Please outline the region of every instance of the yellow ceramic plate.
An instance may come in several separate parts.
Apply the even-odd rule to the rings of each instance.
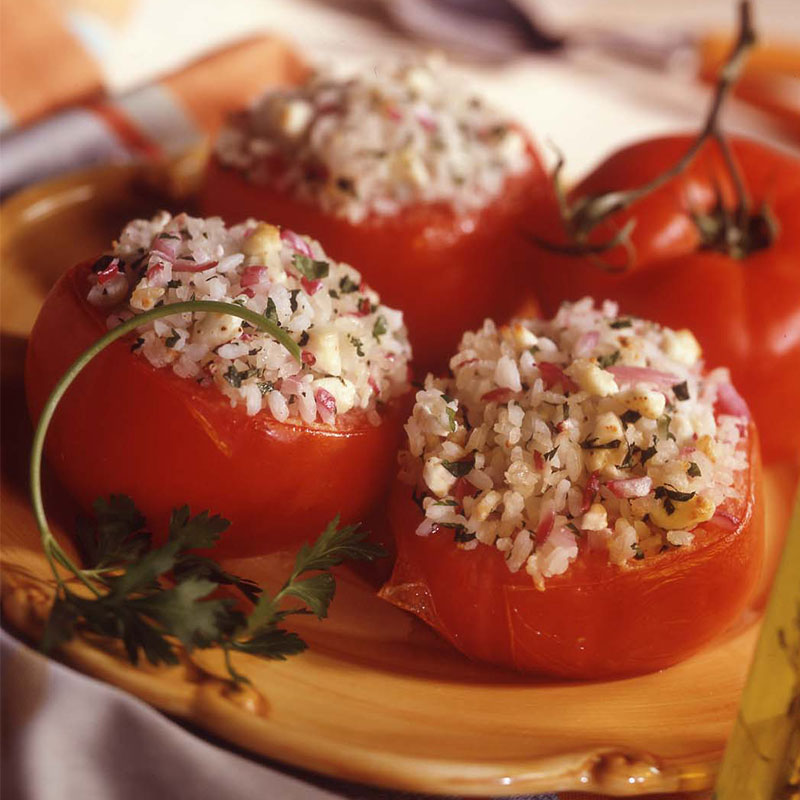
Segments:
[[[253,680],[253,690],[231,692],[218,652],[187,656],[179,667],[134,669],[107,643],[76,640],[63,652],[66,660],[81,670],[123,688],[155,706],[253,752],[336,777],[410,790],[479,795],[574,789],[628,795],[661,791],[702,789],[710,785],[732,723],[757,631],[757,612],[752,612],[729,634],[687,662],[655,675],[604,683],[561,683],[540,681],[468,662],[415,618],[378,599],[370,581],[345,572],[327,622],[304,621],[297,627],[312,649],[282,664],[241,656],[236,665]],[[3,609],[9,624],[33,638],[40,631],[52,589],[27,500],[25,475],[30,432],[24,409],[22,371],[25,338],[45,294],[62,270],[106,248],[126,220],[175,203],[153,187],[153,169],[115,167],[74,175],[37,186],[13,197],[2,209],[2,387],[3,391],[2,542]],[[279,556],[235,564],[234,569],[267,582],[286,572],[287,558]],[[63,506],[51,490],[49,501],[57,523]],[[175,171],[155,174],[175,188]],[[788,474],[771,475],[773,491]],[[199,161],[183,163],[191,179]],[[786,520],[779,512],[772,529],[782,529]]]

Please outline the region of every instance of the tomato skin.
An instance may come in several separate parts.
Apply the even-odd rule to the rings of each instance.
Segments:
[[[532,165],[527,172],[509,178],[501,195],[479,213],[461,219],[446,205],[424,205],[412,207],[393,217],[371,217],[357,224],[325,213],[316,206],[295,199],[287,192],[247,182],[238,171],[224,167],[212,156],[200,194],[200,206],[203,216],[219,215],[230,225],[254,216],[308,234],[321,241],[332,258],[352,264],[387,305],[403,310],[413,350],[416,374],[446,370],[449,356],[454,352],[463,332],[479,327],[487,316],[502,321],[524,309],[531,298],[525,278],[528,246],[522,231],[535,225],[542,205],[553,201],[549,181],[532,146],[528,146]]]
[[[778,237],[771,246],[738,260],[718,252],[699,250],[700,240],[691,212],[708,212],[715,206],[718,189],[727,208],[735,205],[735,190],[716,143],[709,142],[685,172],[625,211],[616,214],[593,234],[593,242],[605,242],[630,219],[637,220],[631,238],[635,253],[627,270],[620,274],[605,273],[590,258],[561,255],[538,249],[531,257],[537,260],[535,287],[545,314],[553,314],[562,301],[590,295],[598,299],[610,298],[620,303],[621,312],[649,318],[674,328],[690,327],[700,341],[708,367],[729,366],[734,383],[747,401],[759,427],[766,462],[800,456],[800,415],[791,399],[800,397],[800,196],[800,160],[751,141],[734,138],[732,148],[743,175],[754,211],[766,203],[780,226]],[[692,137],[676,136],[645,141],[620,150],[599,166],[570,193],[572,199],[641,185],[673,165],[687,149]],[[604,257],[620,267],[627,263],[621,247]],[[549,241],[557,240],[562,226],[554,216]]]
[[[566,574],[547,579],[545,591],[538,591],[524,570],[510,574],[500,551],[482,544],[472,551],[459,550],[447,530],[422,537],[415,534],[423,514],[411,497],[411,488],[396,481],[390,503],[390,521],[399,553],[393,576],[380,592],[383,598],[418,615],[469,657],[523,671],[576,679],[602,679],[645,673],[665,668],[691,655],[732,623],[743,610],[758,581],[763,555],[763,512],[760,459],[755,429],[750,425],[750,468],[741,480],[742,498],[725,506],[739,520],[734,530],[723,531],[713,520],[695,531],[696,541],[691,548],[673,549],[622,569],[608,563],[606,555],[586,550],[583,541],[579,557]]]
[[[313,539],[337,513],[346,523],[361,520],[384,498],[394,470],[395,454],[407,414],[408,398],[393,401],[381,425],[375,427],[358,415],[346,415],[343,427],[281,423],[266,413],[248,416],[242,406],[234,408],[216,387],[202,387],[165,369],[155,369],[142,357],[131,352],[127,336],[106,348],[78,376],[58,406],[47,435],[45,455],[61,481],[87,511],[96,497],[123,492],[133,498],[158,537],[163,537],[171,509],[187,503],[194,514],[209,508],[232,522],[215,550],[215,555],[238,556],[266,553]],[[26,390],[31,417],[37,419],[52,388],[74,359],[105,332],[105,314],[86,303],[89,262],[65,272],[46,299],[30,337],[26,365]]]

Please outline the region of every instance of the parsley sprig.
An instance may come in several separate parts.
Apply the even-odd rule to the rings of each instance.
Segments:
[[[292,573],[276,595],[268,595],[254,582],[227,572],[217,561],[194,551],[213,548],[229,521],[205,511],[193,516],[186,505],[172,511],[166,543],[153,549],[145,520],[130,497],[117,494],[94,502],[94,519],[80,519],[75,533],[85,566],[78,567],[60,545],[50,529],[44,510],[41,487],[41,471],[44,441],[56,407],[75,377],[103,349],[148,321],[181,312],[225,313],[237,316],[275,337],[299,361],[299,347],[285,332],[264,317],[234,304],[212,301],[191,301],[159,307],[128,320],[99,339],[70,366],[45,403],[33,440],[30,469],[31,502],[42,546],[56,583],[56,594],[41,644],[47,652],[67,642],[80,630],[121,640],[131,663],[137,664],[143,655],[152,664],[175,664],[178,660],[177,642],[188,651],[198,648],[222,647],[231,679],[237,683],[247,681],[231,664],[230,653],[236,651],[278,660],[303,651],[307,645],[297,634],[280,626],[288,616],[309,613],[325,619],[335,592],[335,581],[329,570],[346,560],[372,560],[386,554],[380,547],[365,541],[367,534],[356,526],[340,527],[338,517],[328,525],[313,545],[304,545],[297,556]],[[254,606],[245,615],[246,600]]]

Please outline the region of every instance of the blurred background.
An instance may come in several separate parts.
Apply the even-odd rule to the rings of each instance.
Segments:
[[[497,104],[506,108],[530,129],[546,152],[553,143],[567,155],[567,176],[576,177],[611,150],[629,141],[670,130],[695,128],[704,112],[709,87],[701,80],[714,74],[736,24],[736,0],[308,0],[0,0],[0,124],[3,132],[0,189],[5,193],[34,179],[96,161],[178,150],[218,125],[224,114],[251,99],[260,90],[259,71],[268,74],[270,61],[240,43],[276,34],[306,63],[334,63],[347,70],[378,58],[434,49],[448,52],[456,68]],[[800,3],[796,0],[755,0],[755,20],[763,44],[741,84],[742,96],[726,110],[726,127],[791,149],[800,150]],[[119,129],[109,138],[108,129],[127,125],[154,145],[119,140]],[[85,111],[99,102],[107,104],[101,124]],[[212,70],[195,68],[221,53]]]

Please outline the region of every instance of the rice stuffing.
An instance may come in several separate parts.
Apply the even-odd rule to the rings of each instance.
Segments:
[[[326,212],[358,223],[370,215],[391,215],[412,204],[446,202],[462,214],[482,208],[501,193],[506,177],[529,169],[530,158],[524,137],[513,125],[464,88],[463,82],[448,74],[436,59],[377,65],[345,80],[326,72],[317,72],[299,88],[272,90],[257,101],[249,111],[233,117],[217,138],[216,153],[221,164],[240,170],[254,183],[269,184],[319,206]]]
[[[353,267],[329,259],[317,241],[253,219],[228,229],[220,218],[202,219],[162,212],[150,220],[136,220],[126,225],[112,251],[95,262],[90,277],[89,303],[111,310],[106,322],[110,328],[156,306],[190,300],[213,300],[234,303],[272,319],[301,347],[300,364],[278,341],[235,316],[206,313],[180,313],[143,324],[131,349],[158,368],[170,368],[179,377],[217,388],[229,398],[232,406],[243,406],[249,416],[265,412],[280,421],[294,419],[335,425],[339,416],[358,409],[375,425],[380,424],[382,407],[408,390],[409,346],[401,312],[384,306]]]
[[[590,298],[562,306],[553,320],[519,320],[500,328],[488,319],[479,331],[466,333],[450,363],[451,378],[427,377],[407,426],[408,448],[400,453],[401,476],[413,486],[425,516],[418,535],[453,535],[460,549],[493,546],[502,552],[512,573],[524,569],[541,590],[547,578],[567,572],[583,547],[606,552],[610,563],[624,567],[672,548],[693,546],[697,526],[725,512],[726,501],[736,496],[736,473],[747,468],[747,421],[726,369],[716,369],[704,375],[700,347],[689,330],[674,331],[640,319],[618,316],[617,305],[606,300],[599,309]],[[733,394],[739,403],[719,403]]]

